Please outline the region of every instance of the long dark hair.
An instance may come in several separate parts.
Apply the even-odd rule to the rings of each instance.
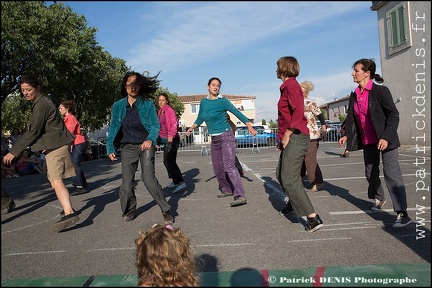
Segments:
[[[137,77],[136,78],[133,84],[138,86],[138,95],[141,97],[149,99],[154,98],[154,93],[158,90],[160,81],[158,79],[160,72],[156,75],[151,77],[147,77],[137,72],[132,71],[128,71],[125,75],[122,82],[121,93],[122,97],[127,97],[128,95],[126,89],[126,84],[129,77],[133,76]]]

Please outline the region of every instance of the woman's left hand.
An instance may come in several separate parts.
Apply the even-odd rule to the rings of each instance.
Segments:
[[[387,149],[388,145],[388,141],[384,139],[380,139],[378,143],[378,147],[377,145],[378,150],[382,151],[386,149]]]

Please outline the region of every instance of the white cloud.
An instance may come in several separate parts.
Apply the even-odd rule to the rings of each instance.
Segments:
[[[170,2],[162,4],[164,8],[160,17],[152,14],[152,21],[160,20],[156,23],[152,23],[152,27],[159,30],[152,32],[154,39],[146,39],[144,34],[142,42],[132,48],[129,52],[128,64],[138,70],[158,71],[163,70],[167,72],[174,71],[186,65],[191,66],[212,61],[214,59],[233,52],[251,43],[296,29],[314,22],[319,23],[335,15],[344,13],[364,7],[364,3],[351,2],[245,2],[198,2],[195,8],[184,9],[179,3],[174,2],[170,6]],[[146,17],[140,27],[146,27]],[[147,10],[145,14],[151,14]]]

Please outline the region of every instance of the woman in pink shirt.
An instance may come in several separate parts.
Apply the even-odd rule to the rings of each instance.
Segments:
[[[86,153],[87,143],[84,135],[81,134],[81,129],[80,124],[76,117],[72,114],[75,112],[76,105],[73,100],[66,100],[61,102],[59,106],[59,111],[62,116],[66,127],[71,133],[75,135],[75,140],[71,144],[72,157],[74,161],[76,168],[76,175],[73,179],[73,186],[75,187],[75,191],[70,195],[77,195],[82,194],[88,192],[85,188],[88,184],[85,176],[81,166],[81,162],[84,154]]]
[[[158,100],[158,104],[160,108],[158,112],[158,117],[160,125],[159,136],[164,147],[164,156],[163,161],[168,173],[168,177],[172,179],[172,183],[168,187],[175,189],[171,193],[176,193],[185,188],[187,188],[183,178],[182,173],[176,161],[178,148],[179,147],[180,139],[178,132],[178,120],[176,116],[175,111],[170,105],[169,96],[165,93],[160,93]]]
[[[353,81],[359,85],[350,95],[348,109],[342,136],[338,142],[340,148],[346,143],[346,150],[350,151],[363,150],[363,154],[365,169],[365,176],[368,182],[368,198],[374,200],[374,204],[370,209],[374,211],[381,211],[386,201],[382,182],[380,178],[380,155],[382,159],[384,180],[392,200],[393,208],[397,215],[393,228],[402,228],[409,224],[416,223],[408,216],[406,190],[398,159],[398,149],[400,142],[397,131],[399,122],[399,114],[390,91],[385,85],[377,85],[385,81],[376,71],[376,65],[373,60],[364,58],[356,61],[353,65],[353,70],[351,74]]]

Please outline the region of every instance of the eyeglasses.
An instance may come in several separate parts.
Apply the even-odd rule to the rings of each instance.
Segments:
[[[124,86],[127,88],[132,89],[137,89],[140,87],[137,85],[132,84],[128,84]]]

